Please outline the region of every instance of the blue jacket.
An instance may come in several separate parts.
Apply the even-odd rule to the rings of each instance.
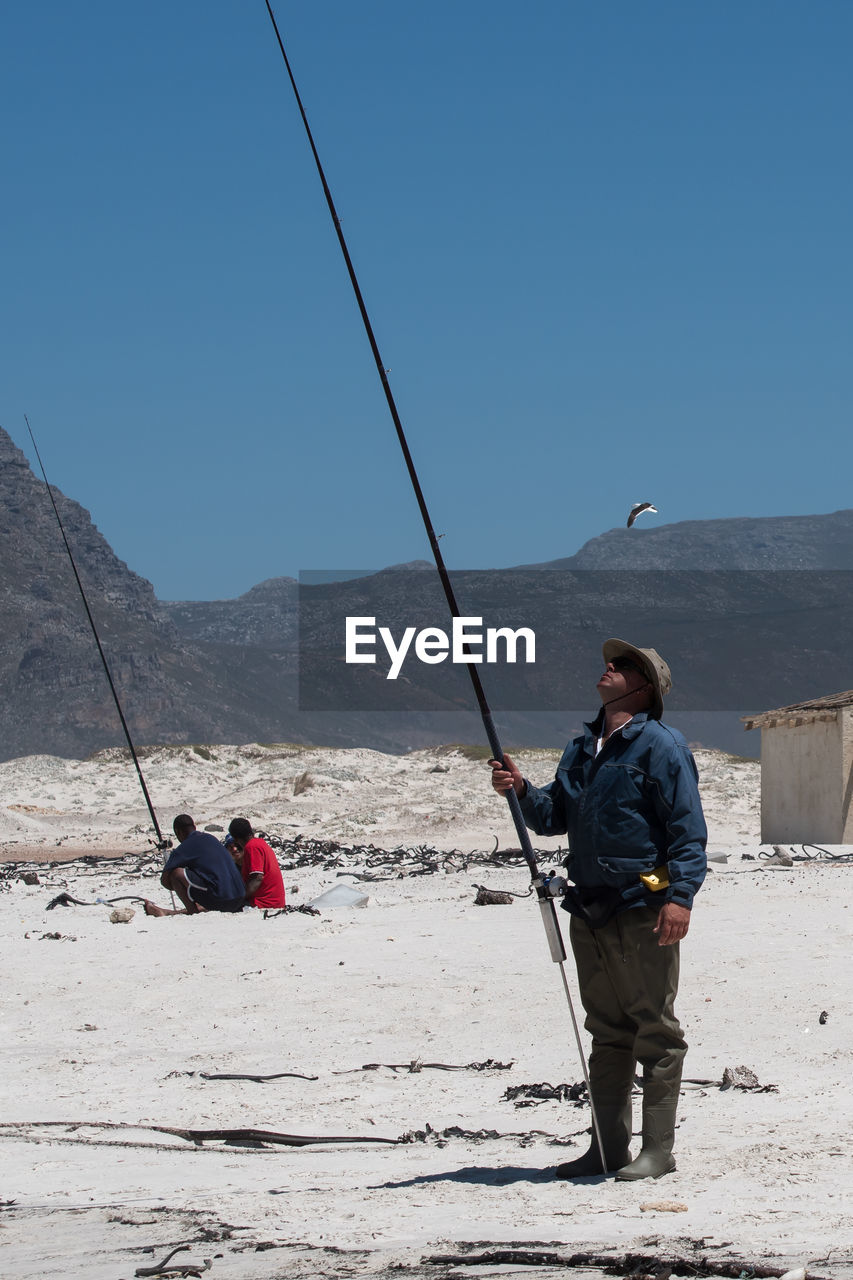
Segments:
[[[595,746],[603,712],[564,751],[553,782],[540,789],[529,784],[520,804],[527,825],[539,835],[569,834],[569,856],[566,863],[570,878],[582,888],[620,887],[626,906],[659,905],[668,900],[690,907],[705,877],[707,832],[700,800],[695,762],[682,734],[641,712],[609,738],[596,757]],[[647,889],[637,877],[667,862],[671,887],[655,892]]]

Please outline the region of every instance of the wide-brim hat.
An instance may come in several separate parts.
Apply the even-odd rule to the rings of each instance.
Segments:
[[[670,668],[654,648],[640,648],[618,638],[609,638],[603,643],[602,650],[605,662],[610,662],[619,657],[630,657],[643,671],[653,688],[654,700],[648,714],[653,718],[660,719],[663,713],[663,698],[671,691],[672,683]]]

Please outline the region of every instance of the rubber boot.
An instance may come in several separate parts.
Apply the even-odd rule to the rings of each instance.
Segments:
[[[618,1169],[630,1159],[629,1143],[631,1134],[631,1102],[630,1093],[627,1098],[597,1098],[595,1106],[608,1173]],[[601,1175],[604,1171],[594,1130],[588,1151],[576,1159],[559,1165],[555,1170],[555,1178],[568,1181],[578,1177]]]
[[[608,1172],[618,1169],[630,1160],[630,1143],[632,1128],[632,1108],[631,1095],[634,1077],[635,1062],[631,1054],[621,1049],[594,1047],[589,1062],[590,1084]],[[559,1165],[555,1170],[555,1177],[562,1180],[603,1174],[601,1156],[593,1127],[589,1149],[577,1159]]]
[[[638,1156],[623,1167],[618,1168],[615,1175],[617,1180],[638,1180],[646,1178],[657,1178],[675,1170],[676,1164],[672,1151],[674,1140],[675,1121],[680,1089],[680,1069],[677,1079],[666,1081],[648,1080],[644,1082],[642,1134],[642,1147]]]

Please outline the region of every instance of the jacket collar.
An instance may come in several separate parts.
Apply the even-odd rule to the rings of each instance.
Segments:
[[[584,723],[583,747],[586,753],[594,756],[596,742],[603,728],[604,718],[604,706],[592,721]],[[648,712],[642,711],[634,714],[631,720],[615,733],[620,733],[625,740],[629,741],[637,737],[649,719]]]

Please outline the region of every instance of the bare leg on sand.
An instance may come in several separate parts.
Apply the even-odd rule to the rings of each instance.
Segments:
[[[184,868],[177,868],[169,872],[165,872],[161,878],[161,883],[179,898],[184,905],[183,909],[173,910],[162,908],[149,900],[144,900],[144,908],[146,915],[158,917],[180,915],[190,915],[204,912],[204,908],[197,903],[193,902],[189,894],[189,886]]]

